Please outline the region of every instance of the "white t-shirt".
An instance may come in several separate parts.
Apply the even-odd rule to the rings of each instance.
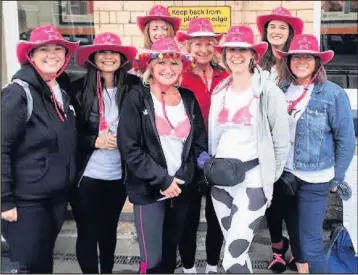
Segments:
[[[152,94],[155,112],[155,121],[161,144],[164,154],[166,161],[168,173],[169,175],[174,176],[175,174],[181,166],[182,162],[182,155],[184,143],[190,132],[191,127],[190,122],[186,113],[184,105],[182,99],[180,103],[174,106],[165,105],[166,114],[170,122],[175,129],[175,130],[171,128],[163,113],[163,107],[161,102]]]
[[[239,159],[243,162],[258,158],[257,135],[256,121],[258,104],[258,98],[254,98],[252,88],[240,93],[232,92],[231,88],[227,88],[224,106],[228,111],[228,115],[223,115],[223,109],[219,111],[217,123],[218,127],[217,131],[220,131],[220,137],[216,152],[216,158],[234,158]],[[253,187],[262,187],[260,164],[246,173],[246,179],[241,185]]]
[[[63,110],[64,107],[63,106],[63,101],[62,92],[60,88],[59,84],[57,84],[53,86],[52,89],[54,93],[54,95],[57,101]]]
[[[276,67],[276,65],[275,65],[271,67],[270,74],[270,79],[274,81],[276,84],[278,81],[278,73]]]
[[[107,149],[97,149],[93,151],[93,152],[88,162],[84,172],[84,176],[104,180],[117,180],[122,178],[121,157],[118,149],[109,150]],[[116,101],[116,88],[108,88],[103,90],[104,112],[105,117],[108,127],[110,127],[112,123],[117,123],[119,119],[118,114],[118,107]],[[95,100],[99,100],[96,97]]]
[[[245,161],[251,160],[258,157],[257,146],[256,123],[257,104],[258,100],[253,97],[253,92],[251,88],[244,92],[239,93],[233,92],[230,87],[226,92],[226,96],[224,105],[228,111],[228,118],[223,121],[218,120],[218,124],[221,132],[221,134],[216,153],[216,157],[221,158],[236,158]],[[248,112],[242,109],[244,106],[248,107]],[[232,121],[236,114],[236,123]],[[220,116],[220,111],[218,117]]]
[[[315,84],[310,84],[308,88],[307,92],[305,96],[295,107],[291,112],[290,117],[290,140],[291,146],[288,158],[284,169],[290,172],[295,175],[302,180],[312,183],[317,183],[328,182],[334,178],[334,166],[323,170],[317,171],[304,171],[294,170],[293,166],[294,154],[295,139],[297,122],[300,118],[302,114],[305,110],[311,97],[312,91]],[[288,104],[293,101],[300,97],[304,89],[303,85],[297,85],[291,84],[288,89],[286,93],[286,100]]]

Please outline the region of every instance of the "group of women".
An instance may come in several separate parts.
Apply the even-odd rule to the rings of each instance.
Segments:
[[[206,251],[207,261],[205,273],[217,273],[221,248],[225,239],[223,267],[227,273],[253,273],[248,250],[266,212],[272,243],[273,258],[268,268],[279,273],[288,267],[301,273],[326,273],[326,266],[323,245],[323,223],[329,192],[344,182],[344,177],[354,153],[355,139],[349,99],[342,88],[327,80],[323,66],[333,58],[333,51],[320,52],[316,36],[303,33],[303,21],[281,7],[257,18],[257,26],[263,40],[255,43],[252,29],[246,26],[232,26],[222,42],[222,34],[215,34],[209,19],[199,18],[190,21],[187,32],[179,31],[180,19],[169,15],[167,8],[159,5],[151,9],[148,16],[138,16],[137,23],[144,36],[144,50],[122,45],[120,37],[113,33],[98,33],[91,45],[79,47],[79,43],[66,41],[53,25],[40,26],[33,30],[29,41],[19,41],[17,55],[21,68],[2,92],[2,198],[1,203],[2,233],[9,244],[15,259],[30,273],[53,273],[52,253],[70,200],[78,230],[76,253],[82,273],[113,273],[118,220],[127,196],[134,206],[134,216],[141,261],[138,273],[175,273],[177,252],[179,247],[184,273],[195,273],[196,234],[199,223],[202,197],[206,200],[205,215],[207,222]],[[64,70],[75,52],[77,65],[88,69],[84,77],[71,82]],[[235,171],[219,169],[212,176],[210,168],[230,163]],[[30,99],[17,80],[26,82],[31,95]],[[282,220],[286,222],[289,239],[282,236]],[[238,182],[233,176],[238,169],[242,176]],[[285,258],[290,245],[293,257]]]

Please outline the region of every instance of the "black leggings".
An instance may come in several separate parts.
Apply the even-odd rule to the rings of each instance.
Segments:
[[[195,257],[197,245],[197,232],[200,219],[200,214],[202,198],[202,193],[197,190],[193,190],[193,196],[190,205],[190,213],[187,217],[182,239],[179,246],[179,250],[183,266],[188,269],[193,267],[195,263]],[[219,264],[221,248],[223,244],[223,235],[215,212],[210,194],[210,192],[205,192],[206,201],[205,214],[207,225],[207,232],[205,244],[206,246],[207,263],[214,266]]]
[[[177,247],[182,235],[185,221],[188,214],[189,204],[184,191],[180,196],[174,199],[169,199],[145,205],[138,205],[134,204],[134,211],[135,223],[140,251],[141,264],[140,273],[156,273],[161,274],[170,273],[174,273],[176,266],[176,255]],[[145,267],[141,267],[144,263]]]
[[[94,179],[87,177],[83,177],[76,195],[72,201],[78,232],[78,236],[76,246],[76,252],[79,264],[83,273],[88,273],[92,274],[99,273],[98,266],[98,260],[97,243],[99,248],[100,273],[111,273],[114,265],[114,254],[116,246],[117,236],[117,228],[119,217],[126,199],[126,190],[122,180],[115,180],[111,181]]]
[[[285,195],[283,187],[284,183],[279,179],[274,185],[273,197],[271,205],[266,211],[266,215],[267,221],[272,243],[276,243],[281,242],[283,238],[282,234],[283,226],[283,220],[285,221],[289,237],[290,237],[290,243],[293,256],[298,260],[300,251],[299,246],[298,223],[297,201],[296,197],[289,197]]]

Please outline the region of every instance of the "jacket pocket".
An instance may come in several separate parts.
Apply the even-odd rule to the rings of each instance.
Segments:
[[[307,113],[307,120],[308,126],[312,131],[321,132],[325,129],[326,121],[326,110],[322,107],[307,107],[306,111]]]
[[[42,157],[38,159],[29,159],[17,165],[17,170],[16,174],[18,178],[22,181],[32,183],[36,182],[40,180],[44,177],[47,172],[49,168],[49,161],[48,157]]]
[[[304,140],[303,144],[305,149],[302,153],[304,153],[303,155],[307,160],[308,163],[318,163],[324,137],[324,133],[326,125],[326,120],[327,118],[326,111],[323,106],[308,106],[306,110],[306,125],[305,134],[303,138]]]

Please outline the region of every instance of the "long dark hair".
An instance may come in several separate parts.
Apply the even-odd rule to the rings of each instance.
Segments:
[[[262,58],[260,62],[260,67],[264,70],[270,71],[272,67],[276,64],[276,58],[273,53],[271,44],[268,42],[267,33],[267,28],[270,21],[268,21],[264,26],[264,32],[262,40],[263,41],[268,43],[268,48],[265,54]],[[289,28],[289,34],[286,42],[283,48],[283,51],[286,52],[288,51],[292,41],[294,34],[293,30],[290,24],[288,24]]]
[[[97,73],[98,69],[94,66],[90,65],[84,78],[84,83],[79,99],[81,106],[81,114],[84,119],[88,120],[95,98],[98,101],[96,92],[97,82]],[[125,80],[127,73],[127,71],[131,68],[127,61],[127,59],[124,55],[120,53],[121,66],[114,72],[114,82],[113,80],[114,85],[117,89],[116,94],[116,102],[118,107],[120,104],[120,100],[121,96],[124,92],[125,86]],[[95,52],[89,58],[90,62],[95,63],[94,58]],[[102,87],[104,87],[104,80],[105,79],[101,78]]]
[[[292,83],[298,85],[296,77],[292,71],[290,67],[292,56],[293,55],[288,55],[286,61],[282,60],[279,65],[277,70],[279,78],[279,80],[278,84],[281,85],[288,85]],[[315,77],[313,83],[317,84],[321,84],[325,82],[327,79],[326,72],[323,66],[321,66],[321,61],[319,57],[315,56],[314,55],[315,61],[315,67],[311,77]]]

